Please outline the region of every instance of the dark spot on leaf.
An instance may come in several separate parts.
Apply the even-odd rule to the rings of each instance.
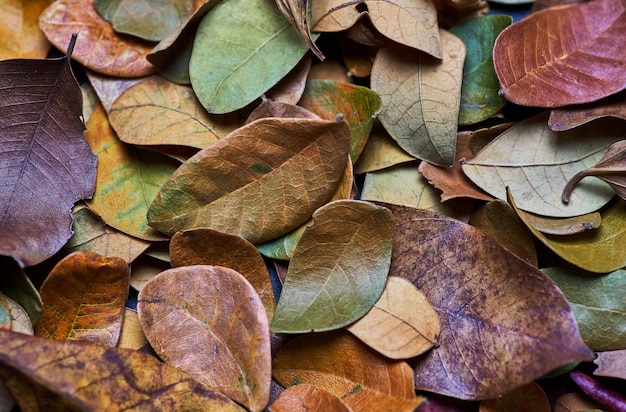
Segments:
[[[254,162],[250,167],[250,169],[253,173],[258,174],[265,174],[270,172],[273,170],[272,167],[264,163],[260,162]]]

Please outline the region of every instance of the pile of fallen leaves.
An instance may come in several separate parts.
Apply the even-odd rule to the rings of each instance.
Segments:
[[[535,4],[531,14],[516,23],[508,15],[486,14],[489,6],[481,0],[306,1],[298,0],[128,0],[0,0],[0,239],[2,272],[0,292],[0,409],[29,411],[64,410],[188,410],[531,411],[626,410],[626,336],[626,94],[626,0],[603,0],[560,6],[554,1]]]

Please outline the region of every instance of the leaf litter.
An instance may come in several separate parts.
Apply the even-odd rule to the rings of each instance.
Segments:
[[[624,200],[623,48],[614,39],[624,37],[625,0],[601,0],[531,13],[517,23],[505,15],[484,16],[489,7],[484,1],[315,1],[225,0],[152,2],[61,0],[16,6],[24,23],[22,31],[5,31],[0,41],[4,104],[0,109],[0,183],[5,200],[2,207],[3,280],[0,284],[1,329],[33,331],[44,339],[0,330],[0,375],[12,399],[25,411],[37,398],[53,409],[68,405],[113,410],[139,405],[258,410],[281,410],[325,405],[340,410],[425,410],[451,396],[466,410],[521,406],[532,397],[536,410],[549,410],[550,389],[540,378],[552,372],[562,382],[578,382],[591,399],[608,398],[608,408],[620,404],[623,396],[580,374],[595,356],[623,361],[625,319],[616,290],[623,286]],[[74,31],[79,38],[63,58],[42,60],[51,45],[65,52]],[[71,55],[87,78],[82,85],[83,103],[69,63]],[[138,315],[124,310],[138,296]],[[39,120],[27,118],[40,100],[49,103],[35,110]],[[156,352],[161,360],[121,346]],[[80,377],[83,369],[91,370],[89,382]],[[527,115],[518,105],[533,106]],[[287,276],[279,283],[276,268]],[[617,371],[603,373],[624,380]]]

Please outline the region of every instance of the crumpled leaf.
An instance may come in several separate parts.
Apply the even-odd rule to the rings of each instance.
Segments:
[[[62,340],[87,340],[104,346],[115,347],[118,343],[128,291],[130,275],[130,268],[123,259],[116,257],[109,258],[95,253],[78,251],[73,253],[59,261],[42,284],[40,292],[44,304],[41,317],[36,325],[35,332],[37,336]]]
[[[395,45],[389,45],[379,50],[372,69],[371,88],[380,95],[383,105],[379,118],[382,124],[403,149],[413,156],[437,165],[451,166],[454,160],[463,68],[465,56],[465,45],[459,38],[447,31],[441,29],[440,33],[443,50],[443,56],[441,60],[415,53]]]
[[[445,50],[446,46],[440,44],[437,22],[437,12],[433,2],[426,0],[397,0],[393,1],[369,0],[359,0],[352,2],[346,2],[342,0],[316,0],[311,3],[311,27],[313,32],[337,32],[345,30],[353,26],[363,15],[367,15],[376,29],[391,40],[425,52],[436,58],[441,58],[441,50]]]
[[[311,50],[319,60],[323,61],[325,57],[321,50],[315,44],[309,29],[307,14],[307,0],[275,0],[276,4],[287,20],[296,28]]]
[[[192,11],[193,5],[193,0],[95,0],[94,7],[103,18],[111,23],[114,30],[119,33],[129,34],[150,41],[160,41],[186,21]]]
[[[207,228],[197,228],[178,232],[170,239],[170,250],[171,266],[176,267],[196,265],[208,265],[228,267],[236,271],[246,278],[254,288],[264,305],[268,319],[271,320],[276,304],[272,285],[265,261],[253,245],[241,237],[220,232]]]
[[[570,129],[599,118],[609,116],[626,120],[626,92],[622,92],[597,101],[586,104],[553,109],[550,113],[548,123],[551,129],[555,131],[562,131]]]
[[[492,238],[481,231],[457,220],[428,211],[393,205],[384,205],[392,211],[396,224],[390,276],[401,276],[415,284],[426,296],[437,311],[442,325],[437,347],[418,358],[415,364],[416,388],[462,399],[485,399],[496,398],[515,388],[532,381],[567,362],[593,359],[593,353],[581,340],[574,316],[565,298],[556,285],[538,269],[513,255]]]
[[[407,280],[396,276],[390,276],[388,280],[382,295],[371,310],[363,317],[346,329],[376,351],[392,359],[407,359],[420,355],[436,345],[440,329],[439,319],[436,313],[424,295]]]
[[[535,237],[563,259],[587,271],[598,273],[606,273],[614,271],[626,266],[626,256],[622,251],[623,246],[626,242],[626,202],[618,198],[601,211],[601,224],[596,230],[588,230],[571,236],[557,236],[545,234],[534,228],[527,219],[525,214],[520,213],[515,200],[511,195],[508,201]]]
[[[71,207],[78,200],[89,197],[93,194],[96,181],[95,175],[97,159],[90,149],[82,134],[84,126],[80,118],[82,111],[82,95],[70,67],[71,46],[66,57],[47,60],[5,60],[0,63],[0,165],[0,254],[14,257],[22,267],[34,265],[43,261],[56,253],[71,236]]]
[[[488,144],[474,158],[463,165],[462,170],[473,182],[493,196],[506,201],[506,188],[509,187],[520,209],[541,215],[557,217],[569,217],[589,213],[599,209],[614,196],[614,191],[605,183],[595,179],[582,183],[574,193],[569,204],[565,205],[561,200],[560,195],[568,180],[577,172],[590,167],[598,161],[611,144],[626,137],[621,121],[607,118],[597,120],[572,130],[561,132],[553,132],[546,124],[547,112],[517,123]]]
[[[597,353],[596,359],[593,361],[597,366],[593,373],[598,376],[614,377],[626,380],[626,350],[613,350],[611,351],[605,351]]]
[[[287,387],[269,407],[270,412],[316,411],[352,412],[352,409],[337,396],[332,393],[309,384],[299,384]]]
[[[333,330],[347,325],[359,319],[372,308],[381,295],[384,288],[390,263],[391,241],[393,235],[391,214],[384,208],[367,202],[350,200],[337,200],[322,207],[313,214],[313,224],[306,229],[296,247],[271,324],[272,332],[297,333]]]
[[[568,203],[571,196],[572,192],[582,179],[589,176],[594,176],[608,183],[611,187],[621,198],[626,200],[626,140],[622,140],[611,145],[608,150],[598,162],[593,167],[579,172],[570,179],[563,190],[562,199],[564,203]]]
[[[196,265],[171,269],[163,272],[148,282],[139,294],[137,307],[141,324],[152,347],[165,362],[187,372],[201,383],[216,389],[250,410],[261,411],[268,402],[271,377],[271,359],[268,321],[261,301],[253,288],[244,277],[234,270],[217,266]]]
[[[192,147],[200,149],[207,147],[240,126],[239,115],[225,115],[221,116],[208,114],[197,100],[190,87],[172,83],[159,76],[155,76],[142,81],[126,89],[115,101],[109,111],[109,121],[120,139],[124,142],[139,145],[179,145]]]
[[[148,221],[151,226],[164,233],[170,234],[193,227],[207,227],[224,232],[239,235],[252,243],[259,243],[279,236],[293,229],[308,219],[314,211],[329,199],[337,186],[345,168],[350,138],[350,131],[346,123],[329,122],[324,120],[267,118],[258,120],[240,128],[186,161],[163,186],[148,209]]]
[[[600,276],[593,276],[587,272],[576,268],[555,268],[542,269],[559,287],[569,302],[576,317],[582,338],[589,347],[595,351],[626,349],[626,302],[623,298],[622,286],[626,281],[626,270],[619,270]]]
[[[151,243],[125,234],[114,229],[106,225],[100,218],[87,208],[83,207],[73,213],[74,222],[72,227],[75,233],[65,245],[62,251],[67,254],[77,251],[87,251],[97,253],[101,255],[121,257],[129,264],[145,251],[149,247]]]
[[[459,37],[465,44],[467,50],[463,70],[463,78],[461,90],[461,98],[458,123],[462,125],[475,124],[487,119],[498,112],[506,104],[506,99],[498,93],[500,86],[493,65],[493,45],[498,34],[506,27],[512,23],[512,17],[505,15],[490,15],[467,20],[450,28],[450,32]]]
[[[47,56],[50,48],[50,44],[41,31],[38,24],[39,16],[44,9],[54,1],[52,0],[30,0],[26,1],[20,0],[7,0],[0,2],[0,13],[3,17],[3,23],[0,27],[0,60],[19,58],[44,59]]]
[[[513,390],[496,399],[484,400],[480,402],[480,412],[522,412],[526,411],[541,412],[551,412],[552,410],[549,399],[543,389],[536,383],[532,382]]]
[[[0,374],[16,399],[21,410],[101,410],[113,407],[123,410],[148,406],[157,410],[203,410],[210,409],[229,411],[244,411],[241,407],[222,395],[193,380],[188,374],[161,362],[154,357],[133,350],[111,349],[89,342],[51,340],[0,330]]]
[[[242,108],[256,99],[273,86],[295,66],[308,50],[308,46],[296,29],[285,19],[272,0],[229,0],[218,4],[205,15],[197,30],[189,66],[190,80],[197,97],[209,113],[227,113]]]
[[[147,240],[164,240],[163,236],[148,225],[146,214],[149,206],[160,188],[178,167],[179,163],[163,155],[124,144],[116,136],[102,107],[97,107],[87,125],[86,138],[99,157],[97,185],[93,198],[88,202],[88,206],[100,216],[106,224],[132,236]]]
[[[299,384],[310,384],[334,394],[339,397],[355,411],[412,411],[423,402],[423,398],[414,394],[412,370],[406,362],[388,359],[371,350],[355,337],[344,331],[306,334],[289,342],[279,351],[273,361],[273,375],[277,382],[286,387]]]
[[[146,56],[152,47],[150,43],[127,37],[119,37],[113,30],[110,24],[99,16],[93,6],[93,0],[56,0],[40,15],[39,24],[41,29],[52,44],[62,50],[66,49],[70,36],[78,32],[78,40],[72,58],[88,68],[106,75],[122,77],[139,77],[148,75],[154,72],[153,66],[146,60]]]
[[[614,39],[623,38],[626,33],[626,3],[622,0],[598,0],[590,2],[543,10],[532,14],[503,30],[495,42],[493,53],[495,70],[507,100],[521,105],[545,107],[556,107],[591,102],[618,92],[626,87],[626,66],[615,62],[623,61],[623,46]]]
[[[307,81],[305,90],[299,105],[317,114],[322,118],[329,120],[335,120],[339,115],[350,124],[352,137],[351,141],[350,154],[353,164],[357,161],[366,143],[372,128],[373,120],[380,113],[382,102],[378,94],[368,88],[331,80],[314,80]]]

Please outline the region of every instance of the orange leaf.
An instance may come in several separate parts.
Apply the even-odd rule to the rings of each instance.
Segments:
[[[0,60],[19,58],[44,59],[47,56],[50,48],[50,44],[39,28],[38,21],[40,13],[54,0],[3,0],[0,4],[0,14],[4,22],[0,26]]]
[[[186,373],[163,363],[152,356],[131,350],[106,348],[90,342],[58,341],[4,331],[0,331],[0,375],[23,411],[53,411],[80,410],[101,411],[124,410],[199,410],[244,411],[241,407],[222,395],[213,391],[194,380]]]
[[[149,281],[139,294],[137,306],[140,322],[151,345],[160,357],[169,364],[187,372],[201,383],[218,390],[232,399],[252,410],[261,410],[268,403],[271,378],[271,362],[269,326],[262,303],[253,288],[245,278],[234,270],[222,267],[197,265],[166,270]]]
[[[70,38],[73,33],[78,33],[78,39],[72,57],[88,68],[104,74],[121,77],[138,77],[145,76],[154,72],[154,67],[145,59],[152,47],[151,43],[138,40],[128,36],[120,37],[113,30],[110,24],[100,17],[93,6],[93,0],[59,0],[54,2],[41,14],[39,22],[41,29],[53,45],[62,50],[66,50]]]
[[[495,70],[507,100],[521,105],[547,107],[556,107],[591,102],[618,92],[626,87],[626,67],[624,63],[623,45],[620,41],[626,34],[626,0],[598,0],[580,4],[551,8],[534,13],[503,30],[496,40],[493,53]]]
[[[35,335],[60,340],[85,340],[112,347],[118,343],[129,285],[130,269],[123,259],[115,257],[109,258],[90,252],[79,251],[71,254],[60,261],[53,269],[42,285],[40,293],[44,303],[42,315],[35,328]]]
[[[349,412],[353,410],[337,396],[327,391],[308,384],[301,384],[288,387],[283,391],[269,408],[269,412],[317,411]]]

